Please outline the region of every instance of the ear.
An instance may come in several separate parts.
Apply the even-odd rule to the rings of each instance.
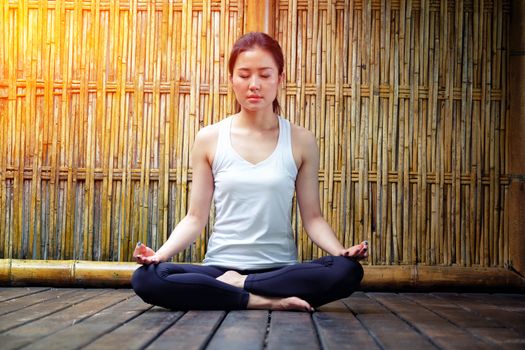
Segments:
[[[279,81],[278,79],[279,85],[283,84],[284,81],[285,83],[286,75],[285,77],[285,72],[283,71],[279,77]]]

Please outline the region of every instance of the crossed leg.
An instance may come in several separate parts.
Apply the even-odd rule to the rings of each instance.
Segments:
[[[340,256],[328,256],[313,261],[287,266],[274,271],[260,273],[244,274],[231,270],[226,272],[217,278],[218,280],[235,287],[243,289],[253,294],[277,297],[295,296],[313,306],[318,306],[350,295],[358,286],[363,276],[363,269],[357,260]]]
[[[194,309],[218,309],[222,310],[243,309],[301,310],[310,311],[312,307],[350,295],[362,279],[363,273],[361,265],[353,259],[342,257],[325,257],[315,261],[288,266],[267,272],[228,271],[219,267],[182,264],[163,263],[156,265],[144,265],[136,270],[132,279],[133,290],[147,303],[173,309],[185,310]]]

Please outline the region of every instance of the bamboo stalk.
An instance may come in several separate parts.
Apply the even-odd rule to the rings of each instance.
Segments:
[[[119,11],[117,6],[114,2],[110,10],[110,17],[112,21],[111,29],[113,34],[118,38],[115,42],[113,47],[115,51],[113,58],[116,84],[116,88],[113,105],[113,113],[112,128],[117,128],[113,134],[114,139],[112,146],[114,158],[109,160],[113,162],[116,160],[117,168],[121,169],[125,169],[124,162],[125,157],[124,144],[125,144],[124,137],[126,115],[125,108],[125,81],[123,78],[125,70],[126,55],[125,40],[127,36],[127,31],[122,31],[122,24],[124,20]],[[124,221],[125,201],[122,194],[125,187],[126,171],[122,171],[123,177],[121,182],[116,183],[112,198],[113,207],[111,212],[106,215],[112,215],[107,218],[106,230],[111,230],[111,235],[110,240],[107,244],[108,253],[107,260],[114,260],[119,257],[119,248],[122,236]]]
[[[64,142],[64,150],[61,157],[67,169],[67,178],[65,186],[65,206],[65,220],[63,220],[61,249],[63,253],[62,257],[70,260],[73,256],[73,223],[72,214],[74,206],[73,201],[74,196],[73,189],[73,157],[76,147],[73,148],[72,135],[75,135],[73,125],[76,118],[67,118],[70,114],[74,117],[74,111],[70,106],[71,97],[67,92],[67,88],[63,88],[61,96],[62,103],[61,108],[61,115],[63,122],[64,128],[61,134],[61,138]],[[61,64],[61,75],[62,79],[66,84],[71,81],[71,77],[72,67],[69,63],[71,59],[67,49],[68,45],[72,40],[71,30],[73,29],[73,25],[69,25],[70,30],[61,27],[63,31],[61,42],[62,51],[60,60]],[[60,11],[64,19],[65,24],[70,23],[72,16],[66,16],[63,2],[60,2]]]
[[[8,192],[13,193],[13,188],[9,189],[5,176],[9,160],[9,156],[1,147],[2,151],[0,156],[0,232],[4,233],[3,237],[0,237],[0,247],[4,257],[11,258],[13,253],[13,244],[12,239],[13,231],[7,229],[15,226],[12,219],[13,215],[10,209],[9,202],[6,196]],[[1,110],[0,116],[6,123],[1,123],[0,130],[0,145],[12,144],[14,126],[15,122],[11,118],[7,118],[7,116],[13,115],[16,110],[16,89],[13,83],[15,70],[13,57],[16,51],[11,49],[7,51],[4,49],[0,54],[3,61],[8,63],[3,68],[7,72],[9,80],[7,96],[6,108]],[[8,12],[4,2],[0,7],[1,28],[3,36],[7,36],[8,31],[8,27],[10,23]]]
[[[52,120],[48,125],[48,143],[52,145],[48,151],[50,160],[48,162],[52,170],[48,186],[49,197],[43,202],[49,202],[48,211],[45,215],[49,221],[49,225],[44,225],[47,235],[47,243],[44,249],[44,258],[55,258],[58,256],[57,251],[58,240],[57,233],[57,216],[53,214],[57,211],[56,207],[57,205],[56,200],[58,189],[58,154],[57,145],[58,135],[60,131],[58,108],[55,104],[52,84],[55,74],[55,65],[54,60],[56,56],[56,47],[55,42],[59,42],[59,30],[53,28],[52,21],[48,21],[48,10],[46,7],[43,15],[44,19],[46,30],[50,37],[50,43],[47,50],[50,58],[51,63],[44,63],[44,75],[46,81],[44,91],[44,116]],[[47,203],[43,203],[45,208]]]
[[[501,202],[501,186],[498,174],[500,173],[500,160],[504,155],[501,149],[501,137],[500,132],[505,130],[504,124],[505,116],[505,112],[504,99],[498,103],[494,103],[494,113],[495,117],[494,126],[494,188],[494,206],[492,207],[494,212],[494,224],[492,230],[496,239],[494,243],[496,247],[496,257],[493,266],[502,266],[505,264],[503,250],[505,245],[503,241],[503,232],[501,224],[501,217],[500,213],[502,205]],[[502,1],[500,0],[495,2],[495,9],[494,14],[496,23],[495,28],[493,50],[496,54],[494,72],[495,82],[495,86],[501,90],[502,88],[502,68],[503,64],[502,59],[502,42],[500,41],[502,36]]]
[[[27,93],[25,102],[27,126],[36,125],[36,128],[30,128],[28,139],[38,141],[33,144],[27,144],[27,150],[33,174],[29,192],[28,221],[27,256],[33,258],[39,258],[40,229],[40,221],[36,220],[39,211],[37,205],[39,204],[40,194],[39,174],[41,154],[39,154],[39,150],[41,143],[41,135],[40,114],[36,109],[36,78],[38,74],[36,64],[38,26],[41,25],[39,15],[34,21],[34,11],[28,9],[27,13],[29,25],[27,34],[31,39],[27,44],[25,65],[29,71],[30,77],[27,81]]]
[[[510,26],[509,21],[502,22],[504,15],[502,9],[498,14],[498,19],[501,26],[501,30],[498,35],[501,41],[500,45],[502,54],[501,61],[501,91],[500,114],[501,118],[500,129],[504,135],[508,135],[509,131],[508,125],[509,123],[509,103],[507,98],[509,98],[508,85],[508,80],[509,62],[509,55],[508,50],[510,33],[509,28]],[[509,208],[507,206],[507,199],[508,187],[503,187],[501,195],[501,199],[500,203],[504,203],[500,208],[500,217],[499,215],[500,226],[498,230],[501,233],[499,245],[501,250],[499,264],[507,265],[510,260],[509,252],[510,246],[510,240],[508,228],[509,218]],[[501,152],[504,162],[498,163],[502,165],[497,170],[497,174],[502,172],[508,173],[508,169],[505,165],[510,164],[509,155],[509,146],[510,142],[501,142],[502,134],[498,135],[501,145]],[[496,174],[499,188],[501,185],[498,176]],[[503,7],[503,5],[499,4],[498,5]]]
[[[345,212],[343,217],[345,230],[344,233],[344,246],[350,246],[352,241],[352,228],[353,218],[351,214],[353,212],[351,203],[348,203],[347,199],[352,197],[352,183],[351,179],[352,169],[352,155],[351,122],[352,115],[351,112],[351,107],[347,107],[352,103],[351,97],[345,97],[344,102],[346,102],[343,108],[345,112],[344,117],[345,121],[343,130],[344,138],[343,148],[345,152],[343,159],[342,170],[342,185],[345,184],[342,191],[344,204],[341,206]],[[351,86],[352,72],[350,68],[352,63],[353,55],[351,42],[352,38],[351,33],[353,33],[353,2],[346,0],[344,10],[345,23],[344,26],[345,30],[344,43],[344,53],[346,57],[344,71],[344,83]]]
[[[164,106],[160,106],[158,113],[162,114],[159,127],[160,134],[159,137],[159,171],[161,175],[159,179],[159,194],[158,198],[159,218],[159,225],[160,231],[157,235],[160,240],[155,242],[155,247],[159,247],[167,240],[169,227],[168,226],[169,182],[169,160],[170,140],[171,120],[170,116],[166,114],[166,110],[169,110],[170,103],[166,95],[164,98]],[[169,65],[170,61],[170,46],[172,34],[169,30],[172,23],[173,3],[163,2],[162,9],[162,17],[163,19],[161,45],[160,50],[163,54],[158,73],[157,79],[160,81],[166,81],[170,75]],[[157,89],[157,94],[160,94],[160,85]],[[159,96],[159,100],[163,97]]]
[[[467,140],[473,134],[472,127],[474,124],[472,118],[472,67],[473,63],[471,58],[473,57],[472,44],[467,44],[467,53],[464,57],[463,68],[462,101],[462,110],[465,122],[462,126],[466,134],[463,151],[465,155],[465,161],[466,167],[472,169],[471,148],[471,143]],[[475,171],[470,170],[471,174],[471,181],[468,190],[468,194],[465,198],[470,204],[466,209],[465,222],[466,226],[465,231],[465,243],[466,265],[471,267],[472,261],[472,253],[474,250],[473,240],[474,232],[473,218],[475,211],[475,198],[473,194],[475,186]],[[467,43],[473,43],[472,31],[467,30]],[[471,28],[470,22],[470,16],[466,12],[465,17],[466,28]]]

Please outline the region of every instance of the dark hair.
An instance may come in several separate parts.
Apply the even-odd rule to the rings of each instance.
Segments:
[[[234,44],[229,56],[228,66],[230,75],[232,75],[234,66],[239,55],[244,52],[257,47],[267,51],[271,54],[278,68],[279,75],[283,74],[284,64],[284,59],[282,49],[278,42],[270,36],[262,32],[249,32],[239,38]],[[277,97],[273,100],[273,112],[280,115],[281,109]],[[236,112],[240,112],[240,105],[236,100]]]

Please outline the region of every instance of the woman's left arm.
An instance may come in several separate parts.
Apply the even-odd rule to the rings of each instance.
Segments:
[[[299,164],[299,168],[296,180],[296,192],[303,225],[308,235],[316,245],[331,255],[338,256],[340,255],[354,257],[364,257],[363,245],[362,244],[348,248],[345,248],[338,240],[333,230],[324,218],[321,211],[320,205],[318,175],[319,167],[319,152],[315,137],[313,134],[305,129],[296,127],[294,131],[294,152],[298,152]]]

